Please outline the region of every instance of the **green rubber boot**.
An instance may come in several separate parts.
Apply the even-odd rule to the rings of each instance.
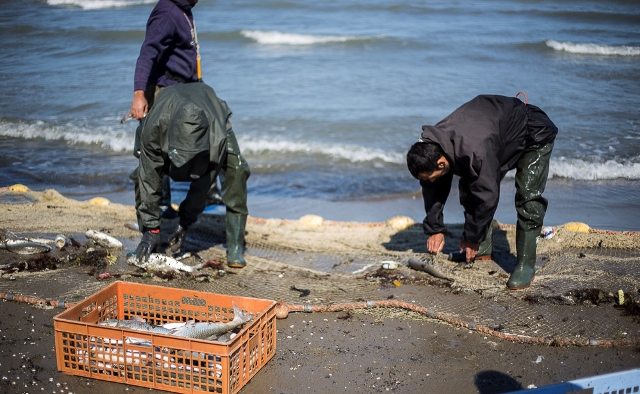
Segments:
[[[242,214],[227,212],[226,215],[226,231],[227,253],[227,266],[233,268],[242,268],[246,266],[246,262],[243,256],[244,243],[244,239],[247,216]]]
[[[478,252],[474,260],[476,261],[487,260],[493,260],[492,253],[492,234],[495,221],[496,220],[492,220],[487,229],[487,234],[485,239],[479,246]],[[466,262],[466,254],[458,252],[449,253],[448,260],[459,263]]]
[[[540,227],[532,231],[525,231],[517,228],[516,234],[517,264],[507,283],[507,287],[511,290],[523,289],[529,287],[534,277],[535,271],[536,255],[537,241],[540,234]]]

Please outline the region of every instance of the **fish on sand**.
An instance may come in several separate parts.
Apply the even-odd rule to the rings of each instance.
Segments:
[[[43,242],[44,240],[38,239],[20,238],[9,230],[0,229],[0,249],[5,249],[18,254],[32,254],[45,253],[51,251],[51,247],[47,243]]]
[[[185,264],[168,256],[157,253],[152,253],[146,261],[142,261],[138,260],[135,254],[130,254],[127,259],[128,263],[147,270],[154,271],[164,271],[168,270],[189,272],[191,273],[202,269],[204,265],[202,264],[191,266]]]

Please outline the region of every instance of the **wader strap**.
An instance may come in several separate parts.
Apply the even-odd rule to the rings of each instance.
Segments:
[[[524,96],[524,100],[523,102],[526,106],[528,103],[526,93],[521,91],[522,92],[518,92],[515,97],[518,98],[518,96],[522,94]]]
[[[191,30],[192,40],[191,45],[196,47],[196,67],[198,81],[202,79],[201,66],[201,61],[199,43],[198,44],[196,25],[195,20],[191,21],[185,13],[183,13],[189,25]]]

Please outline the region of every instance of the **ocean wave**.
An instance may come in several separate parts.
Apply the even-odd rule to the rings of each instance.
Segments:
[[[146,4],[151,4],[157,2],[157,0],[46,0],[47,4],[53,6],[75,6],[87,10],[91,10],[113,8],[118,8]]]
[[[560,42],[552,40],[548,40],[544,43],[549,47],[557,51],[577,54],[611,56],[640,56],[640,47],[626,46],[612,46],[592,44],[580,44],[568,42]]]
[[[556,159],[551,159],[550,166],[549,177],[558,177],[577,180],[584,180],[588,181],[601,180],[623,179],[636,180],[640,179],[640,163],[626,162],[621,162],[613,160],[609,160],[602,162],[591,162],[580,159],[572,159],[561,157]]]
[[[379,161],[396,164],[404,163],[404,153],[390,152],[384,150],[353,145],[343,144],[331,144],[312,142],[299,142],[271,139],[273,140],[257,140],[253,138],[240,136],[239,143],[244,154],[248,153],[257,155],[262,154],[277,153],[311,155],[324,155],[335,159],[348,161],[354,163],[370,162]]]
[[[42,121],[28,122],[10,122],[2,121],[0,124],[0,135],[3,136],[16,138],[31,139],[41,138],[47,140],[62,140],[66,141],[70,144],[77,144],[98,145],[104,149],[116,152],[127,151],[131,151],[134,143],[134,131],[129,131],[119,130],[109,127],[97,127],[93,128],[71,125],[51,125]]]
[[[308,45],[332,43],[340,43],[352,41],[370,40],[374,37],[345,36],[323,35],[312,35],[288,33],[284,33],[277,31],[243,30],[239,33],[245,37],[254,40],[260,44],[267,45]]]

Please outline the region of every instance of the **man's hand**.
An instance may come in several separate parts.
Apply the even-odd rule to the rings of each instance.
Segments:
[[[462,239],[460,246],[460,252],[466,254],[466,263],[468,263],[472,262],[475,258],[478,252],[480,243],[473,243],[463,240]]]
[[[426,247],[429,252],[433,254],[436,254],[442,251],[444,247],[445,243],[444,238],[444,234],[440,233],[435,233],[437,234],[432,234],[428,239],[426,243]]]
[[[176,230],[169,238],[169,249],[172,253],[176,253],[179,251],[186,236],[186,230],[179,224]]]
[[[145,116],[148,111],[148,103],[144,95],[144,90],[134,90],[134,96],[132,102],[131,108],[129,114],[132,117],[139,120]]]
[[[150,254],[154,252],[156,248],[160,243],[160,234],[159,230],[146,230],[137,248],[136,253],[136,257],[139,262],[148,261]]]

